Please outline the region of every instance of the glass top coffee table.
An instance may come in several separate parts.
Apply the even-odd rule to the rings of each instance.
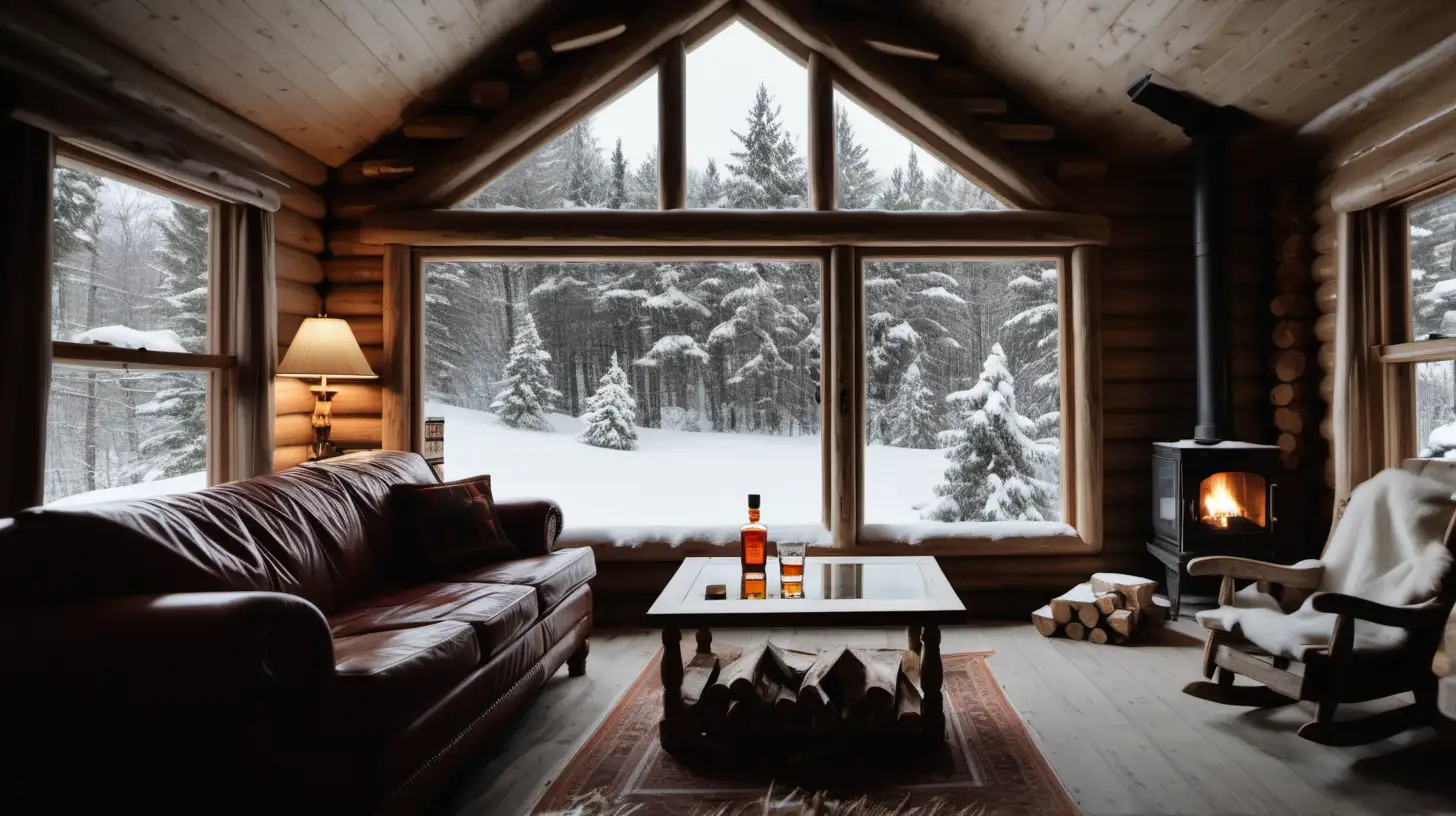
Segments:
[[[680,643],[682,628],[697,629],[697,654],[711,654],[712,628],[840,627],[907,626],[909,648],[920,654],[920,673],[927,732],[942,736],[944,727],[939,626],[964,623],[967,612],[933,556],[836,556],[806,558],[802,598],[782,598],[777,558],[767,559],[767,596],[762,599],[743,599],[740,562],[737,557],[687,557],[647,613],[646,625],[663,629],[661,675],[664,688],[664,715],[660,730],[666,747],[673,719],[681,715],[683,666]],[[705,588],[715,584],[726,585],[727,598],[708,601]]]

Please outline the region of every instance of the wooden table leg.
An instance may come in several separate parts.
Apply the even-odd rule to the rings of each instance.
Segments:
[[[697,629],[696,636],[696,654],[712,654],[711,646],[712,640],[711,630],[705,627]]]
[[[921,656],[921,679],[923,695],[923,705],[922,714],[925,731],[928,738],[935,742],[943,741],[945,729],[944,700],[942,691],[943,669],[940,650],[941,634],[938,625],[925,626],[923,632],[923,650]]]
[[[908,627],[908,649],[919,655],[922,650],[922,627],[919,625],[912,625]]]
[[[682,633],[676,628],[667,628],[662,631],[663,650],[660,668],[660,675],[663,687],[663,714],[659,726],[660,741],[665,750],[671,751],[683,744],[685,720],[681,695],[681,689],[684,673],[680,642]]]

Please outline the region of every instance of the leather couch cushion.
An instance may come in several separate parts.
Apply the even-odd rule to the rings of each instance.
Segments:
[[[482,657],[472,626],[464,622],[441,622],[422,626],[346,636],[335,639],[336,692],[330,699],[334,722],[345,734],[383,734],[401,726],[409,716],[431,706],[475,670]]]
[[[535,593],[530,587],[472,583],[427,583],[364,602],[329,619],[335,638],[364,633],[406,628],[444,621],[468,622],[474,629],[481,653],[487,659],[496,654],[536,621],[539,610]]]
[[[450,581],[516,585],[533,587],[539,594],[539,606],[543,612],[554,606],[575,589],[587,583],[596,574],[593,550],[589,546],[562,550],[545,555],[520,559],[458,571],[448,576]]]

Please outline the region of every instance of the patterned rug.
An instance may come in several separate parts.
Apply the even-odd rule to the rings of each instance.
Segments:
[[[852,799],[864,795],[876,803],[917,805],[932,802],[953,812],[978,807],[987,815],[1057,816],[1075,814],[1074,806],[1001,689],[986,661],[989,652],[944,655],[944,684],[950,740],[940,755],[889,769],[871,779],[860,768],[840,779],[818,780],[809,789],[825,788],[834,797]],[[633,816],[664,816],[762,800],[771,783],[778,793],[799,785],[799,781],[735,777],[684,764],[662,750],[657,736],[662,690],[659,674],[659,651],[537,804],[535,814],[564,811],[575,798],[595,792],[617,803],[637,805]]]

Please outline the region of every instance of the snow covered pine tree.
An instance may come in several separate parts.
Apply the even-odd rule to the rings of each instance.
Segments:
[[[636,402],[631,393],[625,371],[619,366],[616,353],[612,352],[608,369],[601,379],[598,390],[586,400],[586,410],[581,417],[584,427],[577,440],[598,447],[620,450],[632,450],[637,443],[636,422]]]
[[[886,434],[889,445],[908,448],[931,449],[937,447],[936,431],[941,422],[935,407],[933,391],[925,385],[918,359],[907,367],[900,381],[894,398],[885,410]]]
[[[1016,413],[1014,382],[1008,370],[1000,343],[994,345],[976,385],[968,391],[951,393],[946,399],[955,415],[953,429],[941,433],[942,442],[950,443],[945,455],[949,463],[943,482],[934,491],[939,498],[924,515],[935,521],[1038,521],[1058,519],[1055,488],[1036,477],[1037,463],[1050,452],[1029,437],[1034,423]]]
[[[546,364],[551,360],[551,355],[545,350],[531,313],[527,312],[521,316],[515,338],[505,370],[504,388],[497,394],[489,409],[506,425],[517,428],[546,431],[552,430],[546,415],[553,408],[554,400],[563,396],[552,385],[550,374]]]
[[[165,383],[151,400],[136,409],[145,430],[139,445],[139,456],[131,469],[144,482],[205,471],[206,467],[207,437],[205,380],[194,372],[167,373]],[[208,211],[196,207],[174,202],[170,219],[159,223],[162,236],[161,259],[161,299],[157,307],[171,330],[177,333],[184,348],[192,352],[205,352],[209,295],[208,274],[210,251]]]

